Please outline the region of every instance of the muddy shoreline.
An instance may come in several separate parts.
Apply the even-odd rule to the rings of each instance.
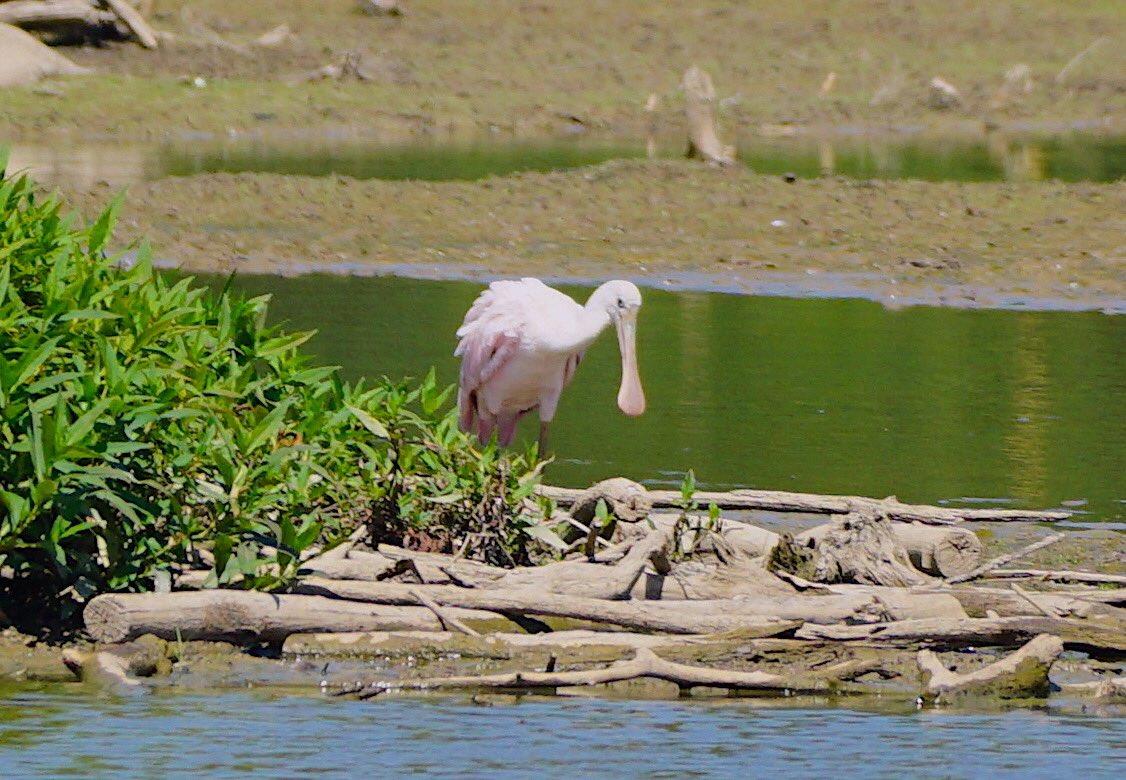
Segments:
[[[966,307],[1122,311],[1126,303],[1126,184],[1043,182],[964,183],[827,178],[795,180],[674,160],[617,160],[590,167],[547,173],[526,173],[468,182],[387,181],[257,174],[211,174],[166,178],[130,187],[117,236],[124,243],[148,239],[160,264],[193,272],[259,274],[324,273],[482,279],[528,275],[571,281],[626,277],[666,289],[698,289],[795,297],[865,297],[892,307],[919,304]],[[95,215],[114,194],[110,187],[64,189],[64,198],[87,216]]]

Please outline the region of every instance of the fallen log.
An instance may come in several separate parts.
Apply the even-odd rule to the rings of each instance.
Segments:
[[[1000,567],[1012,561],[1016,560],[1064,539],[1066,534],[1058,533],[1032,543],[1018,550],[998,556],[985,563],[957,576],[947,578],[946,583],[955,584],[969,581],[978,578],[987,572]]]
[[[634,586],[631,595],[634,599],[649,600],[710,600],[752,597],[789,597],[798,593],[795,588],[765,568],[760,559],[737,558],[723,563],[715,563],[698,560],[680,562],[666,574],[645,572]]]
[[[1095,572],[1060,570],[1010,569],[990,568],[981,574],[981,578],[996,579],[1035,579],[1052,582],[1102,585],[1100,584],[1112,584],[1126,587],[1126,575]]]
[[[1014,617],[1044,614],[1042,607],[1047,607],[1056,613],[1052,616],[1094,617],[1113,614],[1113,608],[1083,598],[1083,593],[1053,593],[1039,592],[1034,596],[1040,607],[1036,606],[1010,589],[981,587],[949,587],[941,586],[916,588],[907,592],[917,595],[933,594],[952,598],[958,602],[970,617],[987,616],[991,612],[1000,617]],[[833,585],[829,588],[834,592],[866,592],[885,598],[893,598],[893,594],[900,589],[850,585]]]
[[[795,638],[812,641],[865,642],[881,646],[898,647],[921,646],[941,649],[984,645],[1015,646],[1028,641],[1038,634],[1047,633],[1060,636],[1067,647],[1082,650],[1103,656],[1120,657],[1126,652],[1126,630],[1120,625],[1106,625],[1092,621],[1036,616],[1018,617],[904,620],[877,624],[831,625],[804,624],[795,634]]]
[[[97,642],[120,643],[148,634],[167,640],[204,640],[248,644],[280,641],[293,633],[324,633],[365,630],[442,630],[442,624],[433,613],[408,594],[410,606],[389,606],[302,595],[278,594],[229,590],[208,590],[154,594],[103,594],[90,601],[83,614],[87,631]],[[466,623],[514,626],[496,614],[450,607],[448,613]]]
[[[21,86],[31,84],[42,78],[59,75],[80,75],[90,73],[88,69],[78,66],[25,31],[0,22],[0,87]],[[0,4],[0,11],[5,7]]]
[[[844,514],[875,511],[895,521],[935,524],[948,524],[969,521],[1010,522],[1054,522],[1068,519],[1072,515],[1065,511],[1037,511],[990,509],[973,509],[903,504],[893,497],[882,499],[854,496],[844,496],[759,490],[740,489],[728,492],[696,491],[692,499],[704,507],[714,503],[719,509],[734,510],[755,510],[820,514]],[[539,486],[539,492],[563,507],[568,507],[584,490],[552,486]],[[684,499],[679,491],[658,490],[647,492],[653,508],[680,508]]]
[[[118,18],[113,12],[101,8],[91,0],[12,0],[0,4],[0,22],[21,27],[33,28],[50,27],[58,25],[83,25],[93,27],[102,27],[114,24]]]
[[[633,659],[617,662],[603,669],[541,672],[525,671],[499,674],[425,678],[414,680],[380,680],[343,686],[334,695],[353,695],[361,699],[369,699],[391,690],[474,689],[548,690],[562,687],[589,686],[643,678],[657,679],[674,683],[684,691],[699,686],[736,690],[774,691],[792,693],[807,690],[824,690],[825,684],[801,684],[778,675],[757,671],[742,671],[706,668],[667,661],[659,657],[650,649],[641,646]]]
[[[1049,634],[1040,634],[1031,639],[1017,651],[991,664],[967,673],[958,673],[947,669],[932,650],[921,650],[916,658],[923,675],[923,699],[936,703],[949,700],[959,695],[995,696],[1001,698],[1047,697],[1050,688],[1049,673],[1051,666],[1063,651],[1063,643],[1060,638]]]
[[[915,598],[905,597],[902,604],[892,608],[869,595],[796,595],[782,598],[754,597],[706,601],[611,601],[548,593],[535,589],[466,589],[447,586],[411,586],[385,582],[354,582],[309,578],[293,585],[295,592],[392,605],[409,605],[418,603],[410,591],[419,589],[439,604],[500,613],[562,618],[614,625],[635,630],[685,634],[703,634],[737,630],[757,633],[761,636],[774,636],[796,628],[795,621],[829,624],[850,621],[894,620],[933,614],[949,607],[933,595]]]
[[[419,649],[438,648],[456,642],[459,653],[493,657],[505,657],[515,650],[590,650],[594,648],[660,648],[704,646],[714,642],[735,642],[726,636],[667,635],[576,629],[533,634],[519,633],[492,633],[469,639],[455,632],[389,631],[291,635],[286,639],[283,650],[288,653],[314,654],[338,652],[345,654],[381,649],[388,645],[404,642]]]

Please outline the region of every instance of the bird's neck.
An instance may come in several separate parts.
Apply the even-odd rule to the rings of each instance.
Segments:
[[[567,351],[583,351],[610,325],[611,319],[604,306],[592,298],[583,308],[579,315],[577,326],[573,333],[569,335],[568,341],[572,341]]]

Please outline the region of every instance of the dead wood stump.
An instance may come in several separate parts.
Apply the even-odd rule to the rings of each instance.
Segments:
[[[721,143],[718,135],[714,113],[714,107],[717,95],[709,74],[693,64],[685,73],[682,80],[686,101],[686,115],[688,126],[689,144],[686,156],[690,158],[696,158],[726,166],[735,164],[735,147]]]
[[[995,696],[1001,698],[1043,697],[1049,694],[1049,673],[1051,666],[1064,650],[1060,637],[1041,633],[1010,655],[986,666],[968,673],[957,673],[949,670],[931,650],[920,650],[916,660],[924,676],[923,698],[930,701],[944,701],[960,695]]]
[[[912,567],[908,552],[898,539],[889,520],[874,513],[854,513],[825,526],[821,526],[794,537],[783,535],[770,556],[768,568],[785,571],[814,582],[835,583],[851,583],[908,587],[931,583],[931,578]]]

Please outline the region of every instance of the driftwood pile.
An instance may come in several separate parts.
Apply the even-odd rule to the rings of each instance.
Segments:
[[[666,680],[685,690],[698,687],[774,692],[871,690],[889,677],[912,677],[911,690],[932,701],[970,692],[1004,697],[1044,695],[1052,663],[1066,647],[1111,661],[1126,659],[1126,594],[1110,574],[999,569],[1002,565],[1063,538],[1055,533],[1013,554],[986,561],[976,536],[961,525],[966,519],[1052,522],[1060,513],[1001,512],[903,505],[899,501],[743,491],[695,496],[718,506],[827,513],[833,520],[793,537],[735,520],[659,510],[683,499],[613,479],[586,491],[543,489],[570,512],[555,519],[580,529],[572,555],[545,565],[507,570],[449,555],[351,542],[306,560],[299,580],[284,594],[199,589],[204,572],[184,572],[172,593],[102,595],[91,601],[84,614],[88,632],[99,643],[125,643],[149,634],[168,640],[210,640],[304,648],[396,636],[435,649],[454,639],[518,660],[531,647],[552,653],[543,667],[480,675],[359,681],[336,690],[366,698],[391,690],[449,688],[548,690],[641,678]],[[1046,591],[978,581],[1019,576],[1044,584],[1090,580],[1098,584]],[[574,669],[555,668],[573,649],[596,647],[615,651],[594,669],[589,654],[564,661]],[[794,661],[765,670],[746,667],[765,652]],[[959,672],[950,671],[935,652],[962,651]],[[592,511],[599,499],[609,508],[609,523],[595,524],[608,513]],[[994,648],[996,655],[966,654],[966,648]]]

